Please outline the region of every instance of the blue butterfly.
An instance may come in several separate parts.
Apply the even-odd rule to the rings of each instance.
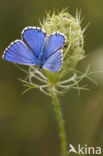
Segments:
[[[10,62],[15,63],[26,65],[38,65],[38,68],[41,69],[42,67],[52,72],[58,72],[60,69],[62,65],[62,52],[61,48],[64,46],[65,42],[65,37],[63,34],[59,33],[55,33],[49,36],[41,29],[37,27],[26,27],[22,32],[22,40],[17,40],[10,44],[10,45],[5,51],[3,56],[4,60],[6,60]]]

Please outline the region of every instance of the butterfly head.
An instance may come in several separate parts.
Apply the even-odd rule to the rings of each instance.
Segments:
[[[42,65],[39,65],[38,68],[39,71],[41,71],[42,67]]]

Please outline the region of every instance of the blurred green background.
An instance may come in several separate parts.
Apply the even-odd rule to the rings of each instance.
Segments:
[[[26,76],[12,64],[2,60],[2,57],[0,60],[0,156],[60,156],[60,145],[58,132],[58,128],[52,104],[50,98],[44,95],[38,90],[32,90],[22,96],[21,94],[24,90],[23,84],[18,80],[19,77],[22,78]],[[85,34],[85,48],[87,56],[84,60],[79,63],[77,68],[83,72],[90,63],[92,71],[103,70],[103,0],[54,0],[50,1],[46,0],[0,0],[0,55],[2,55],[4,50],[9,44],[12,41],[19,38],[20,40],[20,34],[23,28],[27,26],[39,26],[39,20],[42,20],[45,15],[45,11],[53,10],[55,8],[60,10],[63,8],[68,7],[69,12],[74,16],[77,8],[82,11],[82,16],[84,19],[82,26],[84,27],[86,24],[90,23],[90,24]],[[85,79],[82,84],[88,84],[88,88],[90,88],[90,91],[82,91],[79,97],[77,91],[74,90],[61,97],[61,102],[65,121],[65,125],[68,143],[73,144],[76,148],[78,144],[92,146],[103,146],[103,74],[97,74],[93,77],[98,83],[98,87]],[[69,151],[69,144],[68,149]]]

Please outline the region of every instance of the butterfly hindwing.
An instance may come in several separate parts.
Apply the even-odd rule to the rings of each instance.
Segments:
[[[60,69],[62,65],[62,50],[60,50],[50,56],[46,61],[43,66],[46,70],[48,70],[52,72],[58,72]]]
[[[10,62],[15,63],[27,65],[36,65],[36,58],[34,54],[32,52],[23,42],[24,41],[18,40],[14,41],[5,51],[3,57],[4,59]]]
[[[34,27],[27,27],[23,30],[22,35],[23,41],[29,46],[27,47],[31,47],[30,48],[34,53],[36,57],[38,57],[40,53],[43,46],[44,41],[46,36],[46,33],[44,31],[37,27],[38,28]]]
[[[49,39],[48,44],[48,46],[46,50],[46,58],[47,58],[54,53],[59,50],[64,46],[65,42],[65,36],[63,34],[59,33],[54,33],[56,34],[52,34],[49,38],[48,41]]]

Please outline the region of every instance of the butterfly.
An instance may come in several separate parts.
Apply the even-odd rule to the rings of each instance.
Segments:
[[[62,65],[62,49],[64,45],[66,40],[65,35],[62,34],[57,32],[50,35],[47,35],[41,28],[37,27],[27,27],[23,29],[22,34],[22,39],[20,40],[16,40],[10,44],[10,46],[5,50],[3,55],[3,59],[10,62],[25,65],[38,65],[38,68],[41,69],[42,67],[52,72],[58,72],[60,69]]]

